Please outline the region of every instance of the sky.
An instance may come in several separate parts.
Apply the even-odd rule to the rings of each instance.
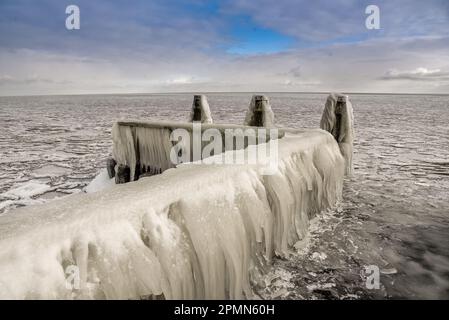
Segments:
[[[0,0],[0,95],[191,92],[310,92],[449,93],[449,0],[333,0],[276,0],[203,0],[107,0]],[[80,10],[80,30],[66,29],[66,8],[70,5],[77,5]],[[367,29],[365,23],[368,16],[364,11],[369,4],[379,7],[380,29]]]

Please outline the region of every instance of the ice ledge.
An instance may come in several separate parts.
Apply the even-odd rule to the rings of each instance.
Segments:
[[[185,165],[166,171],[162,174],[124,185],[116,185],[107,190],[91,194],[79,194],[49,203],[17,210],[0,218],[0,298],[13,299],[35,298],[60,299],[100,298],[123,299],[162,295],[166,298],[195,299],[199,298],[218,299],[251,297],[251,282],[256,281],[273,254],[288,255],[291,247],[306,234],[310,218],[321,210],[333,206],[341,196],[344,171],[344,160],[335,139],[327,132],[320,130],[309,130],[288,134],[279,141],[279,165],[276,174],[262,177],[255,166]],[[72,267],[79,271],[79,289],[66,279],[71,275],[65,273]]]

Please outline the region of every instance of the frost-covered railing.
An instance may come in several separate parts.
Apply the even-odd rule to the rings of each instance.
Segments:
[[[333,206],[341,196],[344,171],[344,160],[335,139],[328,132],[318,129],[287,133],[278,141],[279,163],[273,175],[262,176],[257,165],[222,165],[184,164],[155,176],[147,177],[133,183],[118,185],[93,194],[78,194],[44,204],[16,210],[1,218],[0,231],[0,298],[14,299],[33,298],[68,299],[92,298],[123,299],[156,296],[185,299],[199,298],[218,299],[252,297],[252,284],[257,282],[273,255],[287,256],[291,247],[306,235],[310,218],[322,210]],[[245,150],[226,151],[237,154]]]
[[[264,143],[273,138],[278,139],[284,136],[284,131],[274,128],[262,128],[229,124],[191,123],[181,123],[162,121],[155,122],[147,121],[118,121],[113,128],[113,155],[114,161],[109,165],[115,168],[109,168],[111,178],[115,174],[117,183],[121,183],[138,180],[139,176],[158,174],[170,168],[175,167],[178,162],[173,157],[173,152],[177,152],[176,157],[187,150],[175,149],[177,142],[171,135],[180,128],[190,134],[190,142],[187,147],[189,155],[188,161],[193,161],[193,154],[190,149],[194,147],[194,132],[196,127],[200,136],[205,132],[212,129],[216,130],[222,140],[223,151],[240,149],[245,148],[252,144]],[[209,139],[201,140],[200,152],[210,143]],[[248,132],[252,132],[254,139],[249,139]],[[236,143],[234,140],[242,139],[242,144]],[[230,137],[233,141],[229,142],[225,140]]]

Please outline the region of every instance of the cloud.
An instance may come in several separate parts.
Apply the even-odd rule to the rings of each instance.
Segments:
[[[429,69],[420,67],[410,71],[403,71],[403,72],[395,70],[391,70],[387,71],[385,75],[380,79],[387,80],[402,80],[425,81],[449,81],[449,72],[442,71],[439,69]]]
[[[288,75],[290,75],[295,78],[300,78],[301,76],[301,67],[299,66],[293,68],[288,71]]]
[[[365,21],[367,17],[365,11],[366,7],[374,2],[364,0],[360,1],[336,0],[332,1],[324,0],[287,0],[274,2],[270,0],[233,0],[227,2],[227,12],[234,12],[245,13],[262,26],[275,29],[308,44],[326,41],[334,41],[355,42],[370,38],[375,38],[381,36],[413,36],[429,34],[442,36],[448,34],[449,16],[449,2],[445,0],[431,0],[427,1],[415,0],[378,0],[374,3],[380,8],[380,17],[381,31],[366,30]]]
[[[365,8],[371,1],[337,0],[332,2],[321,0],[314,1],[292,0],[279,1],[259,0],[210,1],[158,0],[150,1],[138,0],[128,3],[116,0],[76,0],[81,12],[81,30],[69,31],[65,29],[65,3],[55,0],[28,1],[24,0],[1,0],[0,5],[0,95],[25,94],[110,93],[192,91],[319,91],[406,92],[441,92],[446,88],[438,81],[446,81],[444,70],[449,70],[449,2],[445,0],[376,1],[381,10],[381,31],[368,31],[365,27]],[[428,72],[413,73],[398,70],[416,70],[416,66],[426,66]],[[402,79],[423,79],[423,81],[384,81]],[[245,49],[234,55],[232,49],[240,46]]]
[[[24,78],[15,78],[8,75],[0,75],[0,85],[12,85],[10,84],[17,85],[26,85],[39,83],[54,84],[70,84],[70,81],[65,80],[61,81],[55,80],[56,79],[45,78],[38,75],[31,75]]]

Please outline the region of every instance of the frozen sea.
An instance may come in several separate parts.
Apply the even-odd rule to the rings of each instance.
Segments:
[[[272,269],[255,289],[259,297],[282,299],[439,298],[449,299],[449,96],[417,95],[349,95],[354,107],[356,136],[354,161],[355,177],[345,180],[344,200],[337,210],[326,212],[313,221],[307,242],[290,259],[276,260]],[[113,122],[120,119],[185,120],[190,112],[192,94],[155,94],[151,95],[95,95],[71,96],[0,97],[0,215],[14,214],[13,208],[36,204],[82,191],[104,165],[111,153],[111,130]],[[326,94],[270,93],[269,97],[278,125],[299,128],[318,128]],[[251,97],[249,93],[221,94],[207,94],[214,122],[241,124]],[[364,266],[377,266],[380,271],[380,289],[366,288]]]

